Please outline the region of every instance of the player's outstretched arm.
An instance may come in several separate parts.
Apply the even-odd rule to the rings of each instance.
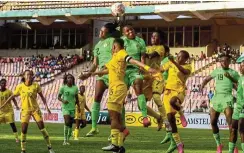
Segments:
[[[207,83],[213,79],[213,77],[211,76],[207,76],[203,81],[199,89],[200,91],[201,93],[203,89]]]
[[[156,57],[160,57],[159,53],[155,51],[151,53],[146,55],[149,59]]]
[[[153,69],[146,65],[141,62],[138,61],[134,59],[130,58],[129,60],[126,60],[130,63],[136,65],[142,68],[143,68],[150,73],[153,73],[154,74],[158,72],[157,70]]]
[[[19,110],[20,109],[15,98],[12,99],[12,100],[17,110]]]
[[[48,107],[47,102],[45,97],[44,97],[42,92],[39,92],[38,94],[40,97],[42,101],[45,106],[46,109],[49,114],[51,114],[51,112],[49,108]]]
[[[179,64],[175,61],[173,56],[170,56],[168,57],[169,59],[179,70],[181,72],[185,75],[190,75],[191,71],[188,69],[186,69]]]
[[[16,97],[18,96],[15,95],[11,95],[13,96],[10,96],[0,108],[1,109],[8,103]]]
[[[102,70],[97,72],[92,73],[93,76],[98,75],[98,76],[102,76],[108,74],[109,72],[107,68],[106,68]]]
[[[92,65],[88,71],[88,73],[87,74],[83,74],[81,73],[78,78],[82,80],[85,80],[90,77],[92,73],[96,71],[98,64],[98,59],[95,55],[94,58]]]

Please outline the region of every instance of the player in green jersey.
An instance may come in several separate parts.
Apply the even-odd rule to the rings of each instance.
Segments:
[[[217,146],[217,153],[222,153],[222,149],[223,145],[221,143],[218,125],[217,124],[220,113],[224,112],[225,116],[226,116],[226,120],[230,128],[231,126],[232,117],[233,111],[233,99],[232,90],[234,86],[234,84],[238,82],[239,76],[238,72],[230,68],[229,69],[230,61],[230,56],[228,55],[223,55],[220,57],[220,61],[221,67],[214,70],[209,76],[204,79],[200,88],[200,92],[201,91],[207,83],[213,79],[215,80],[215,84],[216,86],[215,90],[215,94],[211,102],[212,102],[212,106],[210,110],[210,115],[211,123],[213,134],[213,136],[216,142]],[[231,127],[230,130],[231,132]]]
[[[146,105],[146,98],[142,91],[143,87],[143,77],[140,73],[140,68],[131,64],[127,64],[126,72],[125,81],[128,87],[133,86],[134,89],[138,99],[138,103],[140,111],[142,112],[143,122],[144,127],[147,127],[151,125],[151,123],[147,117],[149,108],[150,114],[158,114],[155,112]],[[143,63],[145,62],[145,58],[146,46],[144,40],[138,37],[136,37],[133,27],[128,25],[123,27],[123,36],[122,38],[124,41],[125,48],[127,53],[134,59],[142,62]],[[158,115],[160,117],[156,119],[158,120],[162,120],[160,116]]]
[[[93,63],[88,73],[80,75],[80,79],[84,80],[90,77],[92,72],[95,72],[97,68],[100,70],[104,68],[104,65],[108,63],[111,60],[112,56],[112,47],[114,40],[115,34],[117,34],[117,29],[116,31],[117,24],[109,23],[107,23],[101,28],[99,36],[100,40],[95,46],[94,51],[93,49],[94,57]],[[101,77],[97,77],[96,80],[95,91],[95,95],[94,102],[92,108],[92,114],[91,112],[92,118],[92,129],[85,135],[88,136],[93,136],[99,133],[99,131],[97,127],[97,121],[99,116],[100,108],[100,104],[104,93],[107,89],[109,80],[108,75],[104,75]]]
[[[70,74],[69,74],[64,77],[64,82],[62,87],[60,88],[58,96],[58,100],[62,102],[62,111],[64,118],[65,123],[64,130],[64,141],[63,145],[70,145],[69,140],[71,136],[72,132],[72,126],[74,118],[75,112],[75,108],[76,104],[78,107],[78,111],[80,111],[79,109],[78,92],[78,88],[75,84],[75,77]]]
[[[232,128],[230,137],[229,142],[229,153],[238,153],[238,150],[236,146],[238,129],[238,125],[240,127],[239,132],[240,130],[241,142],[241,146],[243,153],[244,151],[244,93],[243,89],[244,81],[244,60],[242,59],[243,60],[238,62],[242,63],[240,65],[240,72],[242,76],[240,77],[238,81],[237,96],[237,101],[234,105],[234,111],[232,117],[232,124],[231,128]]]

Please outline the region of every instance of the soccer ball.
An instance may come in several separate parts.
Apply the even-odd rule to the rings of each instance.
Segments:
[[[124,15],[125,11],[125,6],[121,3],[116,3],[112,5],[111,8],[112,15],[116,17],[120,17]]]

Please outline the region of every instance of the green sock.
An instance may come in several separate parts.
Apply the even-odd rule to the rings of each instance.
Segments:
[[[72,127],[68,127],[68,141],[72,135]]]
[[[64,126],[64,141],[67,141],[68,139],[68,131],[69,127],[65,125]]]
[[[234,150],[236,145],[235,143],[229,142],[229,153],[233,153]]]
[[[122,112],[122,125],[125,129],[126,126],[125,119],[125,107],[123,105]]]
[[[217,134],[213,134],[213,136],[216,142],[217,146],[219,146],[221,144],[220,137],[219,133],[215,133]]]
[[[92,129],[96,129],[97,127],[97,123],[99,115],[100,109],[100,103],[96,102],[94,102],[92,108]]]
[[[244,143],[241,143],[241,147],[243,152],[244,152]]]
[[[138,99],[139,106],[140,108],[141,113],[142,111],[142,116],[145,117],[147,117],[147,110],[146,99],[144,94],[142,94],[137,97]]]

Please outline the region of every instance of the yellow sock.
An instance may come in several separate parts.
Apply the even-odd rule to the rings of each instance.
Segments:
[[[14,132],[16,133],[13,133],[15,137],[16,140],[18,140],[18,132]]]
[[[161,116],[157,113],[151,108],[147,106],[147,113],[148,115],[153,117],[157,119],[161,118],[159,117]]]
[[[51,147],[51,143],[49,137],[49,135],[46,129],[45,128],[41,130],[40,130],[43,135],[44,138],[46,142],[48,147]]]
[[[181,143],[181,139],[180,138],[179,133],[172,133],[173,138],[177,145]]]
[[[111,129],[111,141],[113,145],[118,146],[118,139],[120,131],[117,129]]]
[[[120,132],[118,136],[118,145],[119,147],[123,146],[124,142],[124,133],[122,132]]]
[[[26,134],[21,133],[21,150],[26,150]]]
[[[78,138],[79,136],[79,129],[75,128],[75,132],[74,130],[75,136],[73,137]]]

